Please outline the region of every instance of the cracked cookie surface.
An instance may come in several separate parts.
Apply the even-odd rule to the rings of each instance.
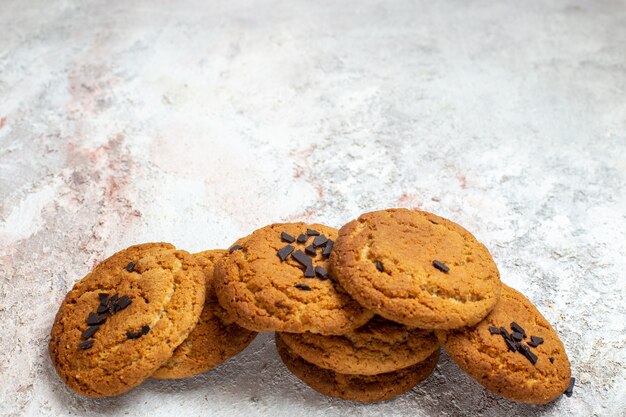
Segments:
[[[171,358],[160,367],[151,377],[159,379],[175,379],[189,377],[204,372],[213,368],[244,350],[252,341],[258,333],[239,327],[219,304],[213,287],[214,265],[228,251],[224,250],[209,250],[192,255],[201,267],[205,276],[206,288],[205,304],[197,324],[186,339],[175,350]]]
[[[343,287],[361,304],[390,320],[425,329],[449,329],[476,324],[485,317],[494,306],[499,296],[500,286],[499,272],[488,250],[467,231],[455,223],[427,212],[404,209],[390,209],[364,214],[341,228],[331,258],[331,269]]]
[[[306,361],[289,349],[279,334],[276,334],[275,339],[278,352],[283,362],[293,374],[313,389],[322,394],[347,400],[370,403],[388,400],[409,390],[427,378],[435,368],[439,358],[439,349],[432,353],[424,361],[400,370],[376,375],[349,375],[318,367]]]
[[[320,367],[332,370],[342,374],[361,375],[373,375],[395,371],[423,361],[439,348],[439,342],[432,331],[413,328],[397,323],[389,321],[377,315],[364,325],[342,336],[326,336],[307,332],[299,334],[287,333],[280,333],[280,337],[290,350],[308,362]]]
[[[545,404],[559,397],[567,387],[570,381],[570,365],[565,349],[556,332],[531,302],[523,294],[503,284],[499,302],[489,315],[480,323],[470,328],[447,331],[436,331],[437,336],[453,360],[467,373],[488,389],[512,400],[534,404]],[[525,345],[533,335],[543,339],[543,343],[529,349],[538,357],[534,366],[522,353],[510,351],[501,334],[491,334],[489,326],[497,328],[504,327],[508,329],[512,322],[519,324],[524,330],[527,337],[521,340]]]
[[[164,363],[172,354],[174,350],[187,336],[198,320],[205,298],[205,279],[201,269],[190,254],[166,243],[148,243],[130,247],[114,254],[99,264],[72,288],[62,303],[55,319],[49,343],[49,352],[57,372],[63,381],[76,392],[93,397],[101,397],[119,395],[138,385]],[[96,312],[101,302],[100,294],[127,296],[131,303],[119,311],[101,314],[106,318],[94,334],[86,339],[81,334],[88,328],[86,320],[90,313]],[[92,345],[84,349],[78,346],[86,342]]]
[[[285,223],[266,226],[239,240],[231,248],[242,246],[223,257],[217,264],[215,272],[215,287],[220,304],[233,316],[239,325],[254,331],[278,331],[298,333],[307,331],[323,334],[343,334],[363,325],[374,315],[355,301],[339,284],[331,273],[325,280],[318,276],[309,278],[304,276],[304,268],[292,255],[300,249],[303,253],[312,243],[316,236],[308,236],[306,242],[287,242],[280,238],[283,232],[294,238],[306,234],[307,229],[315,230],[333,241],[337,235],[337,230],[323,225],[299,223]],[[313,267],[320,267],[328,271],[328,259],[323,255],[321,246],[311,258]],[[294,246],[294,252],[282,261],[277,252],[288,245]]]

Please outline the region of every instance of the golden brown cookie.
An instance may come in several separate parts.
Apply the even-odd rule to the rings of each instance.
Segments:
[[[502,284],[502,290],[499,302],[493,310],[482,322],[471,328],[436,332],[438,337],[453,360],[467,373],[488,389],[512,400],[533,404],[545,404],[559,397],[568,386],[570,379],[570,364],[563,345],[555,331],[530,301],[516,290]]]
[[[257,333],[241,327],[234,322],[219,305],[213,286],[214,264],[228,251],[222,250],[209,250],[193,255],[197,263],[203,268],[206,284],[206,291],[205,304],[197,324],[186,339],[176,349],[171,358],[151,376],[160,379],[176,379],[189,377],[204,372],[213,368],[244,350],[252,341],[256,337]]]
[[[328,369],[320,368],[306,361],[291,351],[281,339],[280,335],[276,334],[276,346],[282,361],[293,374],[313,389],[324,395],[359,402],[376,402],[388,400],[407,391],[427,378],[435,368],[439,357],[439,348],[422,362],[397,371],[370,376],[341,374]]]
[[[307,331],[324,334],[343,334],[363,325],[374,315],[364,308],[348,295],[328,271],[328,259],[338,230],[318,224],[308,225],[304,223],[285,223],[266,226],[239,240],[229,249],[230,253],[216,264],[215,287],[220,304],[231,314],[235,316],[238,324],[246,328],[257,331],[277,331],[299,333]]]
[[[190,254],[166,243],[149,243],[130,247],[115,254],[99,264],[68,293],[57,314],[51,333],[49,352],[58,374],[67,385],[78,393],[93,397],[101,397],[119,395],[138,385],[170,358],[174,350],[187,336],[198,320],[205,298],[205,279],[201,269]]]
[[[331,268],[340,283],[358,302],[389,320],[424,329],[449,329],[475,324],[484,318],[497,302],[500,287],[499,272],[487,249],[467,231],[453,222],[426,212],[404,209],[389,209],[365,214],[341,227],[331,258]]]
[[[343,374],[360,375],[373,375],[395,371],[423,361],[439,348],[439,342],[432,331],[411,328],[385,319],[377,315],[365,325],[342,336],[325,336],[308,332],[299,334],[289,333],[281,333],[280,337],[292,352],[318,367],[329,369]]]

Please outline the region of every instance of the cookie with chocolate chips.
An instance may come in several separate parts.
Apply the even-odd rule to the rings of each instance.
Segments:
[[[187,336],[198,320],[205,300],[205,277],[201,268],[190,254],[166,243],[149,243],[129,247],[113,255],[99,264],[72,288],[62,303],[53,324],[49,345],[50,356],[60,378],[74,391],[92,397],[102,397],[119,395],[135,387],[152,374],[171,357],[175,349]]]
[[[364,214],[341,228],[331,256],[331,269],[339,282],[351,296],[365,307],[390,320],[425,329],[449,329],[476,324],[486,316],[498,300],[500,288],[499,272],[488,250],[465,229],[450,221],[427,212],[404,209],[390,209]]]
[[[197,324],[183,343],[178,346],[170,359],[161,366],[151,377],[159,379],[176,379],[189,377],[210,370],[245,349],[252,341],[256,337],[257,333],[237,325],[233,320],[219,304],[213,287],[214,265],[227,251],[223,250],[210,250],[192,255],[202,268],[206,285],[206,294],[204,307]]]
[[[424,360],[411,366],[396,371],[373,375],[356,375],[342,374],[331,370],[318,367],[299,356],[290,349],[279,334],[276,334],[275,339],[278,352],[283,362],[292,373],[310,387],[321,394],[346,400],[369,403],[384,401],[397,396],[409,390],[427,378],[435,368],[439,358],[439,349],[437,349]]]
[[[239,247],[222,258],[216,265],[215,288],[220,305],[233,316],[239,325],[254,331],[276,331],[298,333],[306,331],[323,334],[344,334],[366,323],[374,314],[354,300],[339,284],[333,275],[328,272],[328,261],[337,233],[336,229],[317,224],[310,225],[303,223],[285,223],[269,225],[236,242],[234,247]]]
[[[565,349],[556,332],[531,302],[519,292],[503,284],[499,302],[487,317],[481,322],[473,327],[447,331],[436,331],[437,336],[453,360],[467,373],[488,389],[512,400],[533,404],[545,404],[557,398],[567,389],[570,382],[570,365]]]
[[[299,334],[289,333],[280,333],[280,337],[290,350],[312,364],[344,374],[361,375],[373,375],[395,371],[415,364],[424,360],[439,348],[439,342],[432,331],[413,328],[397,323],[389,321],[377,315],[367,323],[359,328],[341,336],[326,336],[308,332]]]

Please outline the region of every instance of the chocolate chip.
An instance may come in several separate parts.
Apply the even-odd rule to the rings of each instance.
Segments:
[[[321,233],[317,231],[312,229],[307,229],[306,234],[309,236],[319,236],[320,234]]]
[[[527,344],[532,347],[536,347],[544,342],[543,338],[536,336],[531,336],[531,339]]]
[[[241,245],[235,245],[230,248],[229,247],[229,252],[231,253],[235,251],[239,250],[243,248]]]
[[[574,386],[575,384],[576,378],[572,377],[570,378],[570,382],[567,388],[564,393],[567,397],[571,397],[573,393]]]
[[[281,261],[285,261],[288,256],[293,252],[295,248],[291,245],[288,245],[284,247],[277,251],[277,253]]]
[[[141,334],[144,335],[145,335],[150,331],[150,327],[147,325],[143,325],[145,326],[142,326],[141,330]]]
[[[330,239],[329,238],[324,247],[324,248],[322,251],[322,255],[327,258],[329,257],[332,251],[334,245],[334,241]]]
[[[291,256],[299,263],[303,266],[307,267],[311,265],[312,265],[312,261],[310,257],[309,257],[303,252],[300,250],[296,250],[298,251],[293,252]]]
[[[313,266],[312,264],[307,266],[304,272],[304,276],[307,278],[314,278],[316,274]]]
[[[320,277],[323,281],[324,280],[328,279],[329,273],[324,268],[320,266],[316,266],[315,268],[315,272],[319,278]]]
[[[117,304],[119,296],[119,293],[115,293],[114,295],[110,297],[109,304],[109,313],[112,314],[116,312],[117,310]]]
[[[129,331],[126,332],[127,339],[136,339],[141,337],[142,335],[141,331],[137,332]]]
[[[511,329],[515,332],[518,332],[522,334],[522,336],[524,336],[526,335],[525,331],[520,325],[515,322],[512,322],[510,325]]]
[[[105,322],[107,317],[105,315],[101,315],[91,312],[88,316],[86,323],[89,326],[99,325],[104,323]]]
[[[310,245],[305,248],[305,253],[311,256],[315,256],[317,255],[316,248],[312,245]]]
[[[107,306],[109,302],[109,294],[105,293],[99,293],[98,295],[100,302],[101,305]]]
[[[91,339],[80,343],[79,343],[78,347],[83,350],[91,349],[94,343],[94,339]]]
[[[328,238],[327,237],[323,235],[318,235],[320,236],[316,236],[313,241],[313,246],[318,247],[325,245],[328,240]]]
[[[126,269],[129,272],[133,272],[135,267],[135,263],[131,261],[127,264]]]
[[[308,285],[301,283],[297,283],[299,284],[295,284],[294,287],[299,289],[307,291],[311,291],[312,289]]]
[[[522,341],[523,337],[522,333],[516,331],[511,334],[512,339],[513,339],[518,342]]]
[[[281,235],[281,240],[282,240],[288,243],[293,243],[296,239],[292,236],[286,233],[287,232],[282,232]]]
[[[489,330],[492,335],[495,334],[500,334],[500,330],[498,328],[491,326],[489,326]]]
[[[92,337],[98,330],[100,326],[100,325],[89,326],[85,331],[84,330],[81,334],[81,338],[84,339],[88,339]]]
[[[375,264],[377,270],[381,272],[385,271],[384,270],[383,264],[379,261],[376,261]]]
[[[510,335],[506,329],[507,328],[501,327],[500,328],[500,334],[506,339],[511,339]]]
[[[518,345],[515,341],[509,338],[504,338],[505,342],[509,350],[513,352],[517,351],[519,346]]]
[[[308,236],[305,234],[300,234],[297,238],[297,242],[300,243],[304,243],[308,240]]]
[[[433,266],[437,269],[445,273],[446,273],[449,271],[449,267],[447,266],[443,263],[439,261],[435,260],[432,263]]]
[[[120,311],[128,307],[132,302],[132,300],[126,295],[125,295],[121,297],[117,303],[116,311]]]
[[[526,345],[520,344],[519,347],[519,351],[534,365],[537,361],[537,357]]]
[[[551,363],[554,363],[555,360],[554,357],[550,357],[549,359]]]
[[[108,309],[108,305],[99,305],[96,311],[98,314],[102,314],[106,313]]]

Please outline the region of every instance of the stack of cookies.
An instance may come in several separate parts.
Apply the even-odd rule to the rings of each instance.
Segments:
[[[137,385],[146,378],[181,378],[209,370],[244,349],[258,332],[274,332],[278,353],[289,370],[310,387],[323,394],[353,401],[372,402],[390,399],[414,387],[429,376],[438,363],[440,343],[459,366],[488,389],[516,401],[540,404],[550,402],[564,392],[571,394],[573,383],[565,350],[555,331],[526,297],[500,282],[499,272],[487,249],[459,225],[430,213],[403,209],[390,209],[362,215],[338,230],[319,224],[289,223],[268,225],[239,240],[226,251],[207,251],[193,256],[168,244],[140,244],[111,256],[75,286],[61,306],[52,331],[50,351],[58,373],[72,389],[90,396],[117,395]]]

